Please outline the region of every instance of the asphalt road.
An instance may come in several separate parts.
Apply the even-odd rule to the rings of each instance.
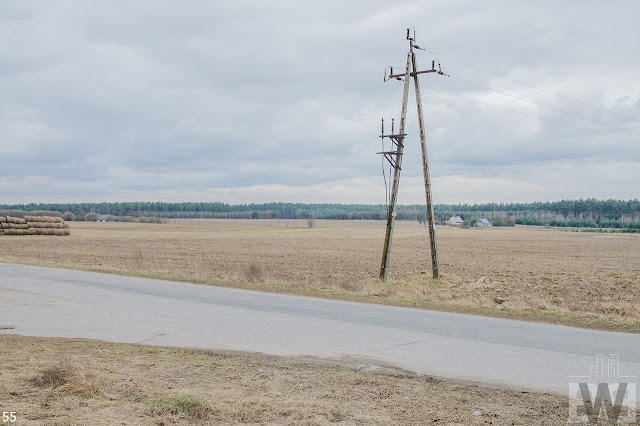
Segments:
[[[0,333],[33,336],[77,337],[141,344],[260,352],[278,355],[308,355],[338,359],[355,357],[393,365],[416,373],[533,391],[546,391],[567,395],[570,382],[636,382],[640,376],[640,335],[588,330],[569,327],[448,313],[346,302],[85,272],[7,264],[0,264]],[[616,369],[604,369],[604,377],[598,376],[594,368],[598,356],[603,356],[606,364],[612,355],[619,355],[619,364],[605,365]]]

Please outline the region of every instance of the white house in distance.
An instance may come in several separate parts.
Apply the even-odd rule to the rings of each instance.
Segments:
[[[119,217],[111,215],[107,215],[101,214],[102,215],[98,215],[95,219],[96,222],[120,222],[121,220]]]
[[[464,221],[459,216],[453,215],[447,222],[449,226],[460,226],[462,225]]]
[[[475,222],[473,224],[474,227],[484,227],[491,226],[491,224],[488,220],[483,218],[484,219],[479,219]]]

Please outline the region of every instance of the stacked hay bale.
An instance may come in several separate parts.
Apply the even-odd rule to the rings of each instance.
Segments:
[[[61,236],[70,235],[69,224],[64,222],[61,218],[48,216],[25,216],[22,218],[7,216],[0,216],[0,233],[6,235],[52,235]]]

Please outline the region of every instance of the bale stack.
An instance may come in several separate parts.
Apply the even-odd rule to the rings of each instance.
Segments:
[[[48,216],[25,216],[22,218],[7,216],[0,216],[0,234],[9,235],[52,235],[61,236],[70,235],[70,231],[69,224],[64,222],[61,218]]]

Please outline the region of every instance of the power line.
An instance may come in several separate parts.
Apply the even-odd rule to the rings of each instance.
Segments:
[[[448,60],[489,74],[509,81],[529,87],[542,92],[586,106],[604,111],[624,117],[638,121],[640,121],[640,119],[616,112],[612,110],[596,106],[549,91],[526,83],[521,82],[505,76],[489,71],[483,69],[473,65],[465,63],[461,61],[441,55],[435,52],[424,49],[420,49],[424,51]]]
[[[622,138],[590,130],[543,118],[533,115],[503,107],[498,106],[462,96],[428,86],[421,85],[421,87],[463,99],[484,105],[499,109],[521,115],[562,126],[598,135],[626,142],[640,145],[640,142]]]
[[[450,77],[468,84],[472,85],[501,94],[507,96],[542,107],[570,115],[579,118],[621,130],[626,131],[633,133],[640,134],[639,132],[604,122],[576,114],[557,108],[545,105],[523,98],[504,92],[500,91],[475,83],[453,76],[448,76]]]

